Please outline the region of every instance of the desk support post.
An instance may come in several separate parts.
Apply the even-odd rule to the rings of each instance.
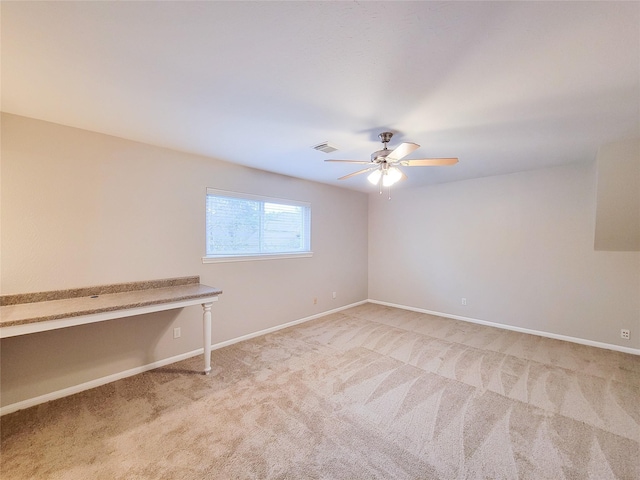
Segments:
[[[203,310],[203,332],[204,354],[204,374],[207,375],[210,373],[211,369],[211,310],[213,303],[211,302],[202,304]]]

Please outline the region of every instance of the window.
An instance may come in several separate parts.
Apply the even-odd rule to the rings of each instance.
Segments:
[[[286,200],[218,190],[208,188],[206,198],[206,255],[202,262],[233,261],[290,257],[311,256],[310,243],[310,203]]]

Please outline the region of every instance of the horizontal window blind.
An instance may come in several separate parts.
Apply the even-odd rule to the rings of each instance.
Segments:
[[[268,255],[310,252],[310,225],[311,207],[308,203],[211,189],[207,189],[206,204],[206,257]]]

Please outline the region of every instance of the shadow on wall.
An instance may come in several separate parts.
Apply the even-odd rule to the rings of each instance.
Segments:
[[[201,338],[184,338],[174,340],[172,327],[180,314],[181,310],[170,310],[61,329],[2,339],[0,382],[2,386],[2,405],[8,405],[26,398],[31,398],[94,380],[103,377],[152,363],[158,360],[156,352],[176,350],[176,354],[184,352],[185,342],[194,344],[191,351],[201,347]],[[52,367],[56,373],[52,376]]]
[[[601,148],[597,156],[597,195],[594,249],[602,251],[640,251],[640,139],[633,139],[607,144]]]

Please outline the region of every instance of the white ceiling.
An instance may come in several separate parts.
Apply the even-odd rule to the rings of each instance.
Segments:
[[[266,170],[363,191],[375,190],[362,175],[338,183],[336,178],[356,170],[360,166],[324,163],[326,158],[368,159],[371,152],[379,149],[377,134],[386,129],[397,133],[389,146],[408,140],[423,146],[407,158],[458,156],[461,162],[453,167],[427,167],[406,169],[409,179],[404,185],[423,185],[594,159],[599,147],[608,142],[640,134],[640,2],[267,2],[1,2],[2,111],[13,113],[221,159]],[[327,140],[340,149],[326,155],[310,147]]]

